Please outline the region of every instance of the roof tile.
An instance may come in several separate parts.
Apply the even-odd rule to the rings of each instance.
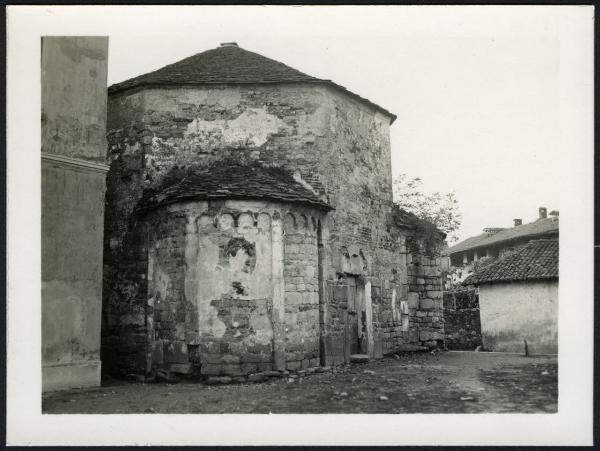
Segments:
[[[227,45],[202,52],[152,72],[112,85],[108,89],[108,95],[143,86],[168,86],[222,84],[249,84],[294,83],[298,82],[326,84],[351,96],[367,104],[391,118],[391,123],[396,119],[395,115],[378,105],[329,80],[313,77],[290,67],[282,63],[241,48],[236,45]]]
[[[306,204],[318,208],[330,210],[334,208],[308,189],[299,183],[288,173],[284,169],[264,167],[257,163],[249,164],[230,162],[217,162],[205,168],[193,167],[173,171],[169,176],[165,177],[159,186],[145,191],[137,207],[137,212],[143,212],[157,208],[164,205],[191,200],[234,199],[267,199],[281,202]]]
[[[505,229],[493,234],[485,233],[469,238],[447,249],[446,254],[451,255],[460,252],[510,241],[523,238],[534,238],[554,233],[558,234],[559,230],[559,222],[558,218],[546,218],[544,219],[539,219],[531,223]]]
[[[483,265],[463,281],[463,285],[474,285],[490,283],[518,281],[558,279],[559,273],[559,241],[555,239],[533,240],[519,249],[492,260]]]

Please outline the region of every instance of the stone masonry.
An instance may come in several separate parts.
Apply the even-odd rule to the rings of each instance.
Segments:
[[[459,350],[474,350],[479,346],[483,346],[482,337],[479,302],[479,295],[476,289],[455,289],[451,291],[444,292],[445,345],[448,349]]]
[[[226,46],[200,54],[157,72],[109,88],[108,139],[111,168],[107,180],[105,235],[105,283],[103,337],[104,368],[113,373],[148,372],[158,367],[202,374],[247,374],[267,368],[294,370],[349,361],[350,352],[365,352],[375,358],[394,351],[426,349],[443,343],[440,258],[436,252],[408,246],[406,241],[419,241],[411,228],[393,221],[389,127],[394,115],[328,81],[313,78],[237,47]],[[161,207],[143,217],[135,212],[146,192],[161,189],[174,170],[217,163],[231,158],[268,168],[277,167],[289,175],[291,184],[312,194],[314,202],[329,206],[325,211],[297,202],[263,198],[250,189],[242,195],[253,205],[227,207],[210,200],[210,196],[224,196],[222,189],[176,205]],[[250,240],[240,226],[240,215],[247,211],[254,225],[263,213],[281,229],[281,242],[275,241],[273,230],[263,244],[271,255],[271,266],[263,270],[238,271],[252,288],[244,294],[244,281],[227,278],[229,285],[201,295],[189,288],[190,283],[201,284],[224,275],[220,261],[207,260],[199,244],[204,238],[221,250],[232,240],[244,238],[250,243],[229,254],[228,259],[250,258],[247,250],[262,243],[259,233]],[[225,237],[204,233],[197,220],[208,213],[207,223],[218,224],[223,214],[231,214],[231,232]],[[243,337],[262,335],[262,346],[251,359]],[[257,70],[277,75],[276,82],[255,78]],[[225,82],[206,82],[206,71],[216,71]],[[189,234],[194,236],[196,259],[190,259]],[[252,61],[249,71],[238,72],[239,62]],[[160,307],[156,295],[159,278],[170,281],[160,288]],[[181,74],[202,79],[181,81]],[[162,276],[157,279],[157,260]],[[192,275],[190,265],[200,268]],[[223,331],[213,328],[223,322]],[[212,309],[202,310],[205,301]]]

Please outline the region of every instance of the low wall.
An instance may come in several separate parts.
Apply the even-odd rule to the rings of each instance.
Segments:
[[[447,349],[454,350],[473,350],[482,345],[479,297],[476,290],[470,290],[448,291],[443,293],[444,309],[445,345]]]

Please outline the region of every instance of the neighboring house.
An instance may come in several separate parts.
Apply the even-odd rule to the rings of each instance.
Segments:
[[[478,287],[483,345],[486,350],[516,352],[523,352],[527,341],[528,352],[532,354],[557,354],[557,320],[559,264],[559,241],[555,239],[531,240],[524,246],[485,263],[464,281],[462,285],[474,285]]]
[[[348,362],[352,353],[362,352],[378,358],[385,353],[438,346],[443,340],[441,259],[435,253],[417,250],[411,227],[393,220],[390,126],[396,118],[390,112],[331,81],[314,77],[229,43],[108,88],[108,131],[110,170],[107,178],[102,363],[113,374],[165,371],[177,373],[242,377],[260,370],[289,370]]]
[[[480,260],[488,258],[494,258],[516,249],[534,239],[558,238],[559,232],[559,226],[558,211],[552,211],[548,216],[546,207],[540,207],[538,220],[524,225],[521,219],[514,219],[514,227],[508,228],[485,228],[482,234],[469,238],[445,250],[444,254],[449,256],[451,261],[453,283],[459,283],[465,280],[477,267]]]
[[[41,48],[41,227],[42,371],[42,387],[43,391],[100,385],[100,342],[102,285],[102,255],[105,179],[108,168],[106,164],[106,136],[108,37],[43,37]]]

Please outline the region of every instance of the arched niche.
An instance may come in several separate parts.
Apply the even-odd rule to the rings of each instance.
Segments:
[[[292,233],[296,230],[297,226],[296,216],[292,213],[287,213],[284,218],[283,227],[284,232],[287,233]]]
[[[249,213],[243,213],[239,215],[238,220],[238,228],[241,229],[251,229],[255,227],[255,221],[253,215]]]
[[[308,221],[307,217],[303,214],[300,214],[298,218],[297,223],[297,228],[300,233],[304,233],[308,231]]]
[[[257,219],[257,226],[259,230],[259,232],[263,232],[270,231],[271,229],[271,218],[269,214],[267,213],[262,212],[258,214]]]
[[[362,257],[358,254],[354,253],[356,254],[352,254],[349,258],[349,263],[350,265],[348,273],[351,274],[359,275],[363,274],[363,261]]]
[[[232,215],[228,213],[224,213],[218,216],[218,228],[223,231],[231,230],[231,229],[235,227],[235,221],[233,215]]]
[[[202,214],[204,215],[199,216],[196,220],[197,229],[199,233],[206,232],[212,232],[215,228],[215,222],[214,217],[206,214]]]

